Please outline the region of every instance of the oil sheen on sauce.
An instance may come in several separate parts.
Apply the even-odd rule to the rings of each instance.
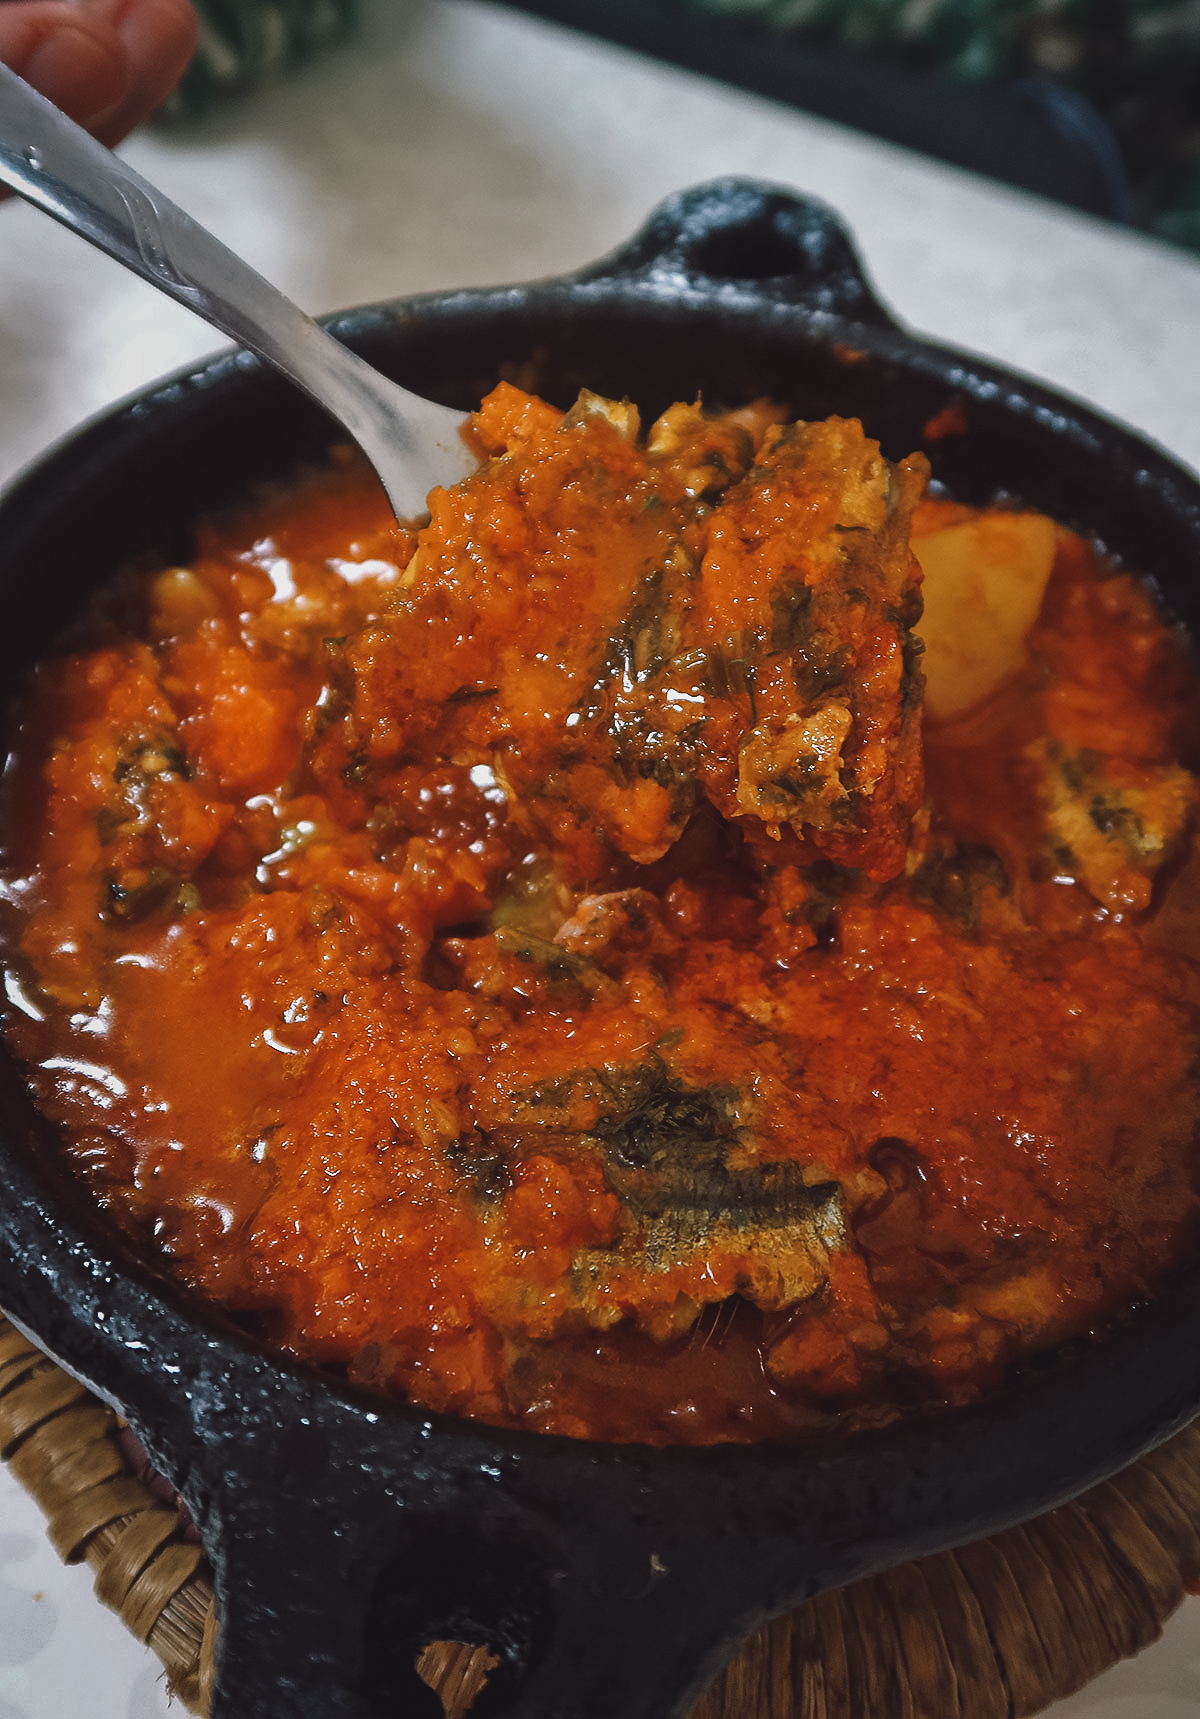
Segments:
[[[654,1442],[758,1439],[973,1399],[1027,1359],[1103,1326],[1155,1287],[1195,1239],[1198,982],[1189,841],[1196,795],[1184,744],[1197,704],[1181,646],[1137,581],[1040,516],[923,499],[924,460],[890,464],[853,421],[784,426],[766,404],[718,417],[677,405],[643,434],[634,408],[585,395],[568,415],[503,384],[474,418],[485,461],[475,478],[434,496],[421,534],[395,526],[371,477],[349,457],[233,520],[201,528],[193,564],[128,574],[32,682],[9,763],[4,928],[9,1037],[80,1175],[136,1246],[269,1345],[433,1408],[541,1430]]]

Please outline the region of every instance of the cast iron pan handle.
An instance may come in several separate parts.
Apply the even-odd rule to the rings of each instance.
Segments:
[[[347,1565],[345,1550],[323,1524],[307,1520],[284,1525],[271,1504],[260,1512],[240,1513],[232,1529],[226,1604],[221,1607],[216,1683],[210,1719],[442,1719],[442,1702],[415,1670],[421,1650],[432,1641],[449,1640],[487,1647],[495,1661],[468,1719],[682,1719],[729,1650],[729,1597],[722,1594],[724,1616],[708,1610],[684,1623],[678,1603],[655,1606],[649,1592],[654,1573],[647,1569],[640,1594],[620,1598],[584,1592],[578,1580],[564,1573],[565,1582],[576,1590],[565,1605],[539,1581],[524,1589],[508,1548],[449,1532],[386,1565],[362,1609],[356,1570]],[[266,1559],[277,1563],[278,1577],[269,1586],[260,1579]]]
[[[630,282],[643,284],[647,296],[675,301],[697,294],[707,302],[747,295],[848,321],[893,328],[896,322],[877,300],[844,226],[832,211],[817,201],[772,184],[728,176],[676,194],[660,204],[633,241],[576,277],[580,283],[618,280],[627,295]]]
[[[653,1477],[634,1448],[616,1456],[599,1446],[585,1465],[564,1439],[505,1453],[486,1430],[441,1423],[425,1443],[420,1419],[344,1404],[332,1410],[318,1391],[280,1416],[276,1384],[264,1368],[262,1398],[243,1394],[200,1460],[209,1472],[204,1527],[217,1572],[220,1628],[212,1719],[439,1719],[442,1705],[414,1669],[422,1648],[439,1639],[484,1645],[497,1660],[469,1719],[680,1719],[749,1630],[830,1574],[829,1536],[815,1511],[775,1523],[744,1546],[723,1532],[735,1501],[723,1489],[724,1460],[693,1453]],[[375,1508],[347,1513],[347,1487],[360,1474]]]
[[[221,1627],[211,1719],[440,1719],[443,1704],[415,1671],[421,1649],[439,1639],[488,1647],[495,1661],[469,1719],[676,1719],[686,1713],[741,1634],[729,1628],[738,1606],[718,1577],[700,1592],[685,1578],[682,1592],[654,1594],[656,1571],[648,1559],[631,1560],[617,1591],[603,1591],[588,1575],[612,1576],[613,1556],[603,1573],[515,1553],[513,1545],[438,1518],[367,1580],[354,1548],[320,1509],[282,1517],[278,1499],[241,1497],[228,1518],[228,1556],[221,1560]],[[595,1523],[580,1524],[580,1536],[595,1535]]]

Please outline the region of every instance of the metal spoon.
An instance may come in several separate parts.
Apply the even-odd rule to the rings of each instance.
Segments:
[[[374,467],[399,518],[412,519],[425,515],[428,490],[464,478],[479,463],[461,438],[464,414],[422,399],[389,380],[333,338],[199,224],[6,67],[0,65],[0,181],[253,352],[293,381],[329,412],[356,441]]]

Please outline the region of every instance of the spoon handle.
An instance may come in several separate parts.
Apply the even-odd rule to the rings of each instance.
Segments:
[[[0,181],[276,368],[328,410],[358,443],[374,466],[399,517],[421,517],[429,488],[465,477],[478,463],[461,439],[464,415],[423,399],[394,384],[337,341],[178,206],[68,118],[9,69],[0,64]]]

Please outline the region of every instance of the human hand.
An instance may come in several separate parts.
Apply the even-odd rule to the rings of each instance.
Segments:
[[[189,0],[0,0],[0,60],[106,145],[115,145],[161,104],[178,82],[195,48],[197,23]]]

